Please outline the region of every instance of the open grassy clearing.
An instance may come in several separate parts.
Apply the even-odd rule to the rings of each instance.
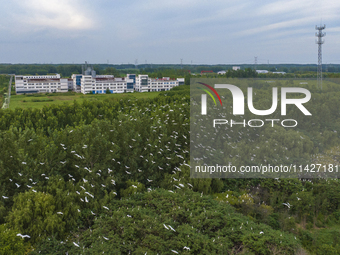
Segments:
[[[76,99],[78,103],[82,103],[85,100],[93,101],[98,100],[112,99],[129,98],[133,99],[144,98],[153,98],[157,96],[160,92],[137,93],[139,92],[130,93],[110,94],[100,94],[84,95],[79,93],[70,92],[66,93],[54,93],[44,94],[22,95],[11,95],[10,109],[21,108],[25,109],[28,108],[42,108],[43,106],[47,106],[65,104],[72,104]]]

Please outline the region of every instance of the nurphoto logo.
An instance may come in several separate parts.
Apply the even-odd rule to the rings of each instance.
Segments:
[[[209,89],[217,96],[221,106],[223,106],[221,98],[217,91],[214,89],[227,89],[231,92],[233,104],[232,109],[232,115],[245,115],[245,101],[243,91],[238,87],[231,84],[215,84],[214,87],[202,82],[197,82],[203,85],[208,89],[197,87],[207,93],[201,95],[201,115],[207,115],[207,94],[211,97],[217,107],[216,101]],[[296,87],[281,87],[281,116],[286,116],[287,112],[287,105],[294,105],[306,116],[310,116],[312,115],[303,104],[307,103],[311,99],[311,95],[310,91],[304,88]],[[232,120],[228,121],[227,119],[213,119],[213,126],[219,125],[230,124],[230,126],[240,124],[244,126],[257,127],[261,127],[264,125],[264,121],[271,122],[273,127],[275,122],[281,122],[282,127],[293,127],[297,126],[297,121],[294,119],[287,119],[283,120],[275,119],[267,119],[263,120],[259,119],[251,119],[246,124],[246,119],[241,122],[236,122]],[[253,101],[253,87],[247,87],[247,103],[249,111],[253,114],[259,116],[266,116],[272,114],[277,110],[278,102],[278,87],[272,87],[272,104],[269,109],[263,110],[255,109]],[[304,94],[304,98],[287,98],[287,94],[292,93]],[[287,122],[293,122],[293,125],[288,125]],[[260,123],[255,125],[255,122]]]

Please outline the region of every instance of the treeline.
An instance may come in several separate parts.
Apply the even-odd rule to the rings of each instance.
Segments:
[[[211,71],[215,74],[220,71],[228,71],[228,77],[256,77],[254,76],[244,76],[244,72],[249,72],[249,70],[267,70],[271,72],[286,72],[286,77],[298,77],[303,78],[303,76],[316,77],[317,71],[317,65],[277,64],[279,65],[259,65],[255,66],[250,64],[239,65],[241,70],[234,71],[232,69],[234,65],[182,65],[160,64],[143,64],[139,65],[127,64],[116,65],[112,64],[94,64],[93,67],[96,70],[97,74],[112,74],[118,77],[120,76],[124,76],[128,73],[144,74],[148,74],[152,77],[156,77],[160,78],[165,77],[170,77],[174,78],[183,77],[189,74],[199,74],[203,71]],[[43,75],[56,73],[60,73],[64,77],[69,77],[75,73],[82,73],[82,64],[0,64],[0,74],[33,75]],[[328,77],[337,76],[340,71],[340,64],[323,66],[323,76]],[[274,74],[260,74],[260,77],[282,77],[278,74]]]
[[[82,71],[82,66],[73,64],[71,65],[66,64],[64,65],[60,65],[38,64],[15,64],[11,65],[7,64],[3,64],[1,65],[0,66],[0,73],[3,74],[27,75],[44,75],[48,74],[59,73],[64,77],[69,77],[74,73],[81,73]]]

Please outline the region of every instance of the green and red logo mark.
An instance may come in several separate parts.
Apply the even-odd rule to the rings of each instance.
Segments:
[[[214,92],[214,93],[217,97],[218,98],[221,105],[222,107],[222,102],[220,97],[216,90],[214,88],[207,84],[200,82],[198,82],[198,83],[203,85],[210,89],[210,90]],[[217,105],[216,101],[212,94],[211,93],[211,92],[206,89],[205,89],[198,87],[198,88],[203,90],[204,91],[208,94],[210,95],[210,96],[213,100],[215,104],[216,105]]]

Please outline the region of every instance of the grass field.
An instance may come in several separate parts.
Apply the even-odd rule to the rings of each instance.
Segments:
[[[12,95],[10,101],[10,109],[21,108],[25,109],[28,108],[41,108],[44,106],[56,105],[65,104],[72,104],[76,99],[78,103],[82,103],[85,100],[91,101],[96,100],[102,100],[114,98],[129,98],[133,99],[144,98],[153,98],[157,96],[160,92],[154,92],[140,93],[136,92],[132,93],[107,94],[102,94],[84,95],[80,93],[75,93],[69,92],[67,93],[55,93],[46,95],[46,94],[19,95]]]

